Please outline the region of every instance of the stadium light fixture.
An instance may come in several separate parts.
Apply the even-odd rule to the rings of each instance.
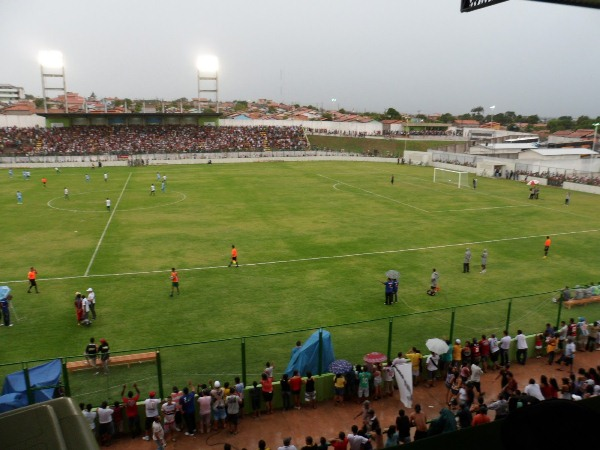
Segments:
[[[64,101],[65,113],[68,113],[68,101],[65,77],[63,54],[59,51],[55,50],[45,50],[38,53],[38,60],[41,69],[42,89],[44,104],[44,111],[48,113],[47,102],[47,91],[61,91],[64,96]],[[47,80],[54,80],[59,78],[59,83],[49,83],[53,86],[47,86]]]
[[[200,103],[201,93],[206,92],[215,94],[216,111],[218,114],[219,110],[218,89],[218,82],[219,62],[217,57],[213,55],[200,55],[196,61],[196,67],[198,71],[198,103],[197,107],[200,112]],[[210,88],[202,88],[203,81],[210,84]]]
[[[598,123],[593,123],[592,126],[594,126],[594,134],[592,146],[592,150],[595,151],[597,138],[598,127],[600,126],[600,122],[596,122]]]

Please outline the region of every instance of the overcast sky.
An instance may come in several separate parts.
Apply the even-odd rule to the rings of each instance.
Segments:
[[[514,0],[469,13],[460,13],[460,0],[112,0],[93,1],[73,0],[0,0],[0,82],[23,87],[27,94],[41,96],[41,79],[37,55],[40,50],[60,50],[64,53],[67,89],[85,96],[158,99],[196,98],[197,90],[196,57],[201,54],[215,54],[219,59],[219,96],[221,100],[253,100],[264,98],[290,103],[349,110],[382,112],[389,107],[408,113],[465,113],[477,106],[496,106],[495,112],[514,111],[523,115],[558,116],[600,116],[600,10]]]

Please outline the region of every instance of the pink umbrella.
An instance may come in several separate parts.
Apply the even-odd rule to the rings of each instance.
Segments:
[[[379,352],[373,352],[366,354],[363,358],[364,361],[368,363],[373,364],[379,363],[387,361],[387,355],[384,354]]]
[[[539,183],[539,181],[537,180],[531,180],[526,184],[530,186],[538,185]]]

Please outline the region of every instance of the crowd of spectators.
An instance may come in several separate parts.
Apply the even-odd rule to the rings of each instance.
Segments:
[[[385,364],[358,365],[344,373],[336,373],[331,385],[335,407],[347,402],[362,405],[349,434],[342,431],[335,437],[321,437],[318,444],[310,435],[305,439],[308,449],[332,447],[339,450],[353,449],[353,439],[358,448],[382,448],[409,442],[433,435],[484,424],[494,420],[502,420],[518,409],[552,399],[579,400],[600,395],[600,366],[574,370],[575,352],[600,350],[600,320],[589,325],[584,318],[572,319],[568,323],[562,322],[556,330],[549,322],[533,339],[534,351],[529,351],[526,337],[520,329],[514,339],[505,330],[501,338],[492,334],[465,340],[456,339],[443,355],[428,355],[413,347]],[[109,406],[106,401],[95,412],[90,405],[79,405],[101,444],[109,444],[114,436],[125,435],[123,423],[127,420],[127,433],[133,438],[141,436],[147,440],[176,440],[182,432],[186,437],[220,430],[235,435],[245,410],[253,417],[273,414],[274,395],[281,396],[283,410],[317,407],[314,377],[309,372],[303,376],[295,370],[292,377],[274,375],[274,365],[267,363],[259,381],[254,381],[248,390],[237,376],[230,382],[209,381],[195,386],[191,381],[181,390],[175,386],[166,399],[156,399],[156,392],[151,391],[143,402],[145,409],[145,422],[141,420],[137,406],[140,400],[140,392],[136,383],[126,396],[124,385],[118,401]],[[380,424],[373,401],[393,397],[395,388],[394,366],[409,364],[413,378],[413,389],[428,389],[441,380],[447,392],[444,405],[436,418],[430,419],[417,403],[412,413],[401,408],[394,423]],[[509,355],[512,346],[516,347],[516,364],[526,366],[530,357],[552,369],[569,373],[541,375],[538,380],[526,375],[524,380],[518,380],[512,370]],[[486,396],[482,384],[489,388],[499,379],[499,394],[493,398]]]
[[[97,126],[41,128],[0,128],[0,150],[4,153],[19,155],[145,154],[150,153],[170,153],[269,150],[305,150],[309,146],[302,127],[270,127],[262,126],[240,127],[188,126],[157,126]]]

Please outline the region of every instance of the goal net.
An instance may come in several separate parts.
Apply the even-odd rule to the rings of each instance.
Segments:
[[[469,188],[469,181],[468,172],[464,172],[447,169],[439,168],[434,168],[433,183],[441,183],[450,184],[455,186],[459,188]]]

